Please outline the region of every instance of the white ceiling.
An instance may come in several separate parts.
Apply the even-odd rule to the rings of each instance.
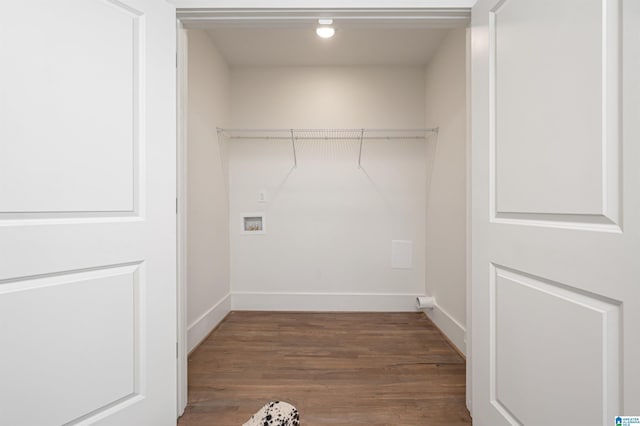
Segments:
[[[405,28],[378,26],[352,26],[336,23],[336,35],[330,39],[322,39],[315,35],[315,25],[286,27],[220,27],[207,29],[215,44],[231,66],[306,66],[329,65],[423,65],[428,63],[449,28]]]

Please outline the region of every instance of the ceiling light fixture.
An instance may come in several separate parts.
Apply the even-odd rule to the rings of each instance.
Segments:
[[[329,25],[333,25],[333,19],[319,19],[318,21],[319,25],[316,29],[316,33],[319,37],[324,38],[329,38],[333,37],[335,33],[335,29]]]
[[[316,33],[319,37],[324,38],[329,38],[333,37],[335,33],[335,29],[331,27],[319,27],[316,29]]]

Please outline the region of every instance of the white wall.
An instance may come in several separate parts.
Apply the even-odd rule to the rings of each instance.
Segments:
[[[225,159],[218,144],[216,126],[222,127],[230,123],[230,69],[207,34],[203,31],[189,30],[188,35],[188,142],[187,146],[188,164],[187,193],[188,199],[187,264],[188,284],[187,291],[188,351],[192,350],[219,322],[230,311],[229,216]]]
[[[425,142],[366,142],[363,154],[363,169],[357,169],[358,143],[318,141],[297,143],[298,167],[294,169],[290,142],[236,142],[230,143],[230,194],[231,258],[233,305],[235,309],[340,310],[413,310],[415,295],[424,293],[425,267],[425,219],[427,162]],[[419,67],[290,67],[286,68],[237,68],[232,71],[232,127],[249,128],[332,127],[419,128],[424,127],[424,70]],[[390,265],[392,239],[413,240],[413,269],[393,270]],[[267,217],[267,235],[240,236],[240,213],[265,210]],[[267,190],[269,203],[257,203],[260,190]]]
[[[454,29],[446,36],[439,49],[426,68],[426,126],[440,126],[440,131],[437,140],[429,193],[427,202],[426,227],[426,292],[435,297],[438,306],[428,314],[461,351],[465,351],[464,337],[466,320],[466,120],[466,29]]]

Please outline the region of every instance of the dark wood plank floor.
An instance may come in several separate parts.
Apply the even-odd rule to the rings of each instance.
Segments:
[[[189,358],[189,404],[178,424],[188,426],[212,425],[221,426],[240,426],[265,403],[271,400],[284,400],[298,407],[302,426],[329,425],[470,425],[471,420],[465,406],[465,363],[423,313],[316,313],[232,312]]]

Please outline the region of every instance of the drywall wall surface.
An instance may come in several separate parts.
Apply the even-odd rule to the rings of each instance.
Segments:
[[[464,328],[466,321],[466,98],[466,38],[465,29],[454,29],[446,36],[441,46],[426,68],[426,85],[425,89],[426,103],[426,124],[440,128],[435,149],[433,168],[428,195],[426,221],[426,289],[428,294],[434,296],[440,311],[435,313],[444,321],[449,321],[449,325],[439,324],[442,330],[456,323]],[[462,351],[460,340],[449,336]],[[464,330],[458,330],[458,335],[464,334]]]
[[[427,162],[428,144],[423,141],[365,141],[362,153],[362,168],[358,167],[359,141],[296,141],[297,164],[295,168],[291,141],[235,141],[229,144],[230,164],[230,220],[233,305],[237,309],[337,310],[414,310],[415,295],[424,293],[425,263],[425,219]],[[234,68],[232,72],[232,127],[247,128],[420,128],[424,127],[424,69],[417,67],[312,67],[266,68]],[[412,264],[410,269],[391,269],[392,240],[412,240]],[[257,212],[265,213],[266,233],[259,235],[241,235],[241,214]],[[260,192],[266,196],[266,202],[259,202]]]
[[[187,292],[187,308],[189,350],[210,332],[217,323],[228,311],[230,304],[228,297],[230,289],[229,226],[226,166],[225,156],[218,143],[216,126],[226,126],[230,121],[230,70],[208,35],[204,31],[190,30],[188,34],[188,105],[187,152],[188,162],[187,195],[188,199],[187,264],[188,283]]]
[[[310,128],[319,127],[359,128],[364,127],[382,128],[393,127],[422,127],[424,123],[424,78],[419,67],[364,67],[234,67],[232,74],[232,118],[234,127],[278,128],[301,127]]]

